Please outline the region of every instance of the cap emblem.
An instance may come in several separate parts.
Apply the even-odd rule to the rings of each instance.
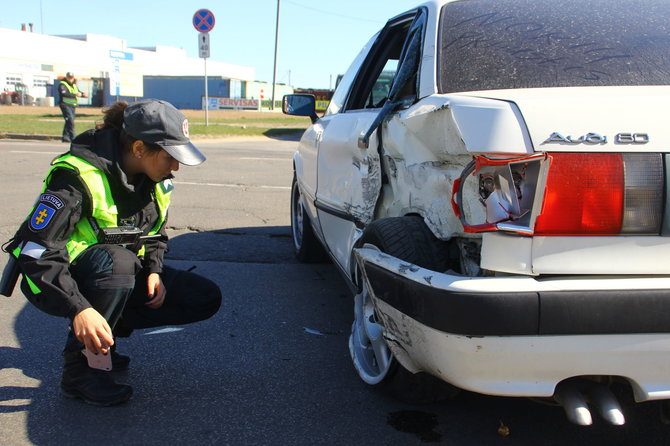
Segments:
[[[186,119],[183,120],[182,126],[183,134],[188,138],[190,137],[189,132],[189,127],[188,120]]]

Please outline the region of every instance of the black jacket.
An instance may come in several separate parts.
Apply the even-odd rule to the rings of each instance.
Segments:
[[[51,314],[72,318],[82,310],[91,306],[79,291],[77,284],[69,273],[69,257],[65,246],[77,222],[90,216],[90,199],[83,181],[70,169],[62,168],[55,170],[45,191],[39,197],[26,221],[22,224],[9,248],[12,249],[21,243],[30,243],[30,250],[24,249],[18,259],[21,270],[25,276],[29,277],[40,290],[40,309]],[[118,131],[110,129],[88,131],[77,136],[71,145],[70,153],[89,162],[103,171],[107,176],[115,203],[118,209],[119,225],[132,225],[140,227],[146,235],[153,227],[160,216],[152,195],[156,183],[142,173],[135,184],[129,184],[122,165],[121,147],[118,141]],[[149,273],[162,271],[164,254],[167,250],[167,236],[165,230],[166,222],[159,232],[160,238],[145,242],[146,251],[142,263],[144,269]],[[56,210],[38,224],[30,223],[40,203],[50,203],[49,210]]]

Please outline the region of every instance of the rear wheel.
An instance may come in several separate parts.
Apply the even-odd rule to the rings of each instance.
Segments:
[[[294,174],[291,193],[291,220],[292,238],[296,256],[298,260],[304,263],[318,263],[326,260],[327,256],[325,250],[313,231],[309,217],[304,209],[299,186],[298,185],[296,176]]]
[[[389,348],[383,336],[383,327],[374,307],[367,285],[361,279],[359,293],[355,296],[354,320],[349,342],[350,351],[354,365],[360,376],[366,383],[384,390],[401,400],[413,403],[428,403],[453,397],[458,393],[458,389],[426,373],[412,374],[398,362]],[[445,271],[450,264],[448,244],[435,238],[420,217],[408,217],[388,218],[375,221],[367,227],[357,246],[372,244],[384,252],[422,267],[436,271]]]

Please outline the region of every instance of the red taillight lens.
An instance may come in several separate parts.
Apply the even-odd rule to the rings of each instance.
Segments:
[[[660,229],[664,177],[661,157],[657,154],[585,153],[553,153],[549,167],[542,210],[536,221],[535,235],[618,235],[624,233],[657,233]],[[646,199],[640,200],[642,194]]]
[[[623,215],[624,193],[624,175],[621,154],[601,154],[562,153],[552,154],[545,191],[542,214],[538,216],[535,227],[535,235],[573,235],[592,234],[605,235],[616,234],[620,232]]]

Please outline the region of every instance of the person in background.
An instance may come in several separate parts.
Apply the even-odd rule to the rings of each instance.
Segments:
[[[79,91],[75,77],[72,72],[67,72],[65,78],[61,80],[58,87],[59,93],[59,106],[65,121],[61,141],[70,143],[75,138],[74,127],[76,108],[78,104],[78,97],[88,97],[86,93]]]
[[[65,397],[78,398],[95,405],[110,406],[126,402],[132,395],[132,387],[117,382],[111,372],[128,369],[130,358],[116,352],[115,337],[127,337],[134,329],[191,323],[209,318],[218,311],[222,298],[220,289],[213,281],[189,271],[178,270],[163,264],[163,256],[167,249],[166,226],[172,188],[171,175],[181,165],[199,165],[206,158],[189,140],[188,121],[180,111],[165,101],[150,99],[133,103],[117,102],[104,112],[104,123],[79,135],[73,140],[69,151],[54,160],[44,182],[44,186],[28,217],[4,249],[15,258],[23,276],[21,290],[29,301],[45,313],[70,319],[70,328],[63,353],[64,365],[60,388]]]

